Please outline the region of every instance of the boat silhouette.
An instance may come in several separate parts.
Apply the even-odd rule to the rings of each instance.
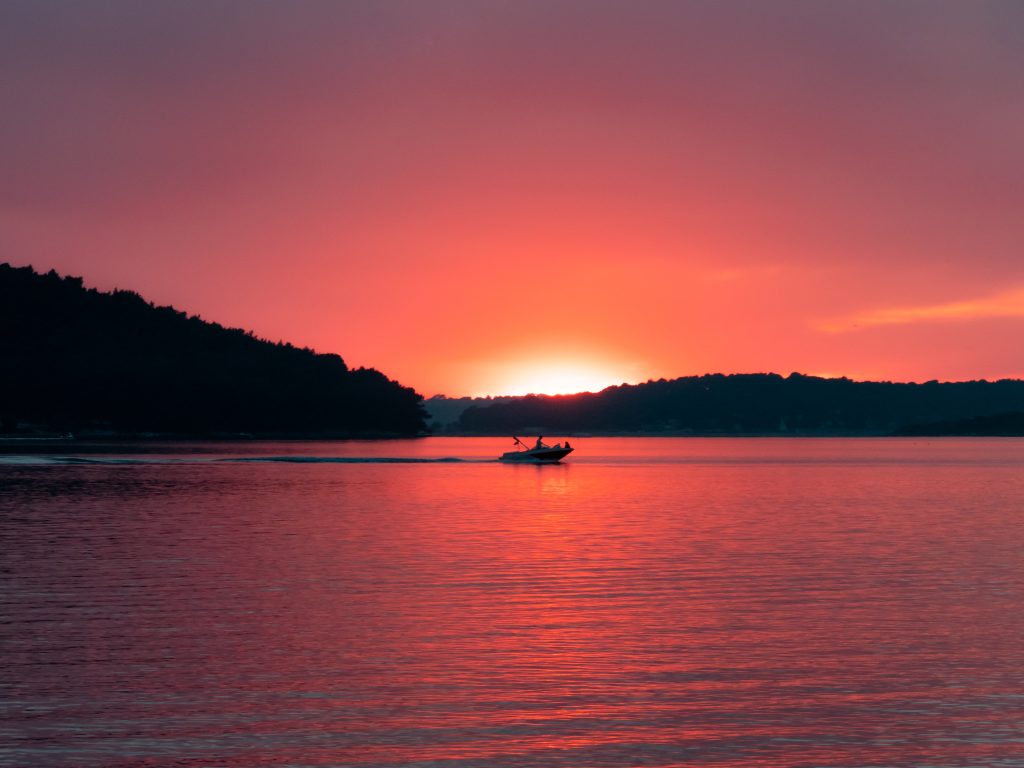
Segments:
[[[559,443],[554,446],[544,445],[542,437],[538,437],[535,444],[532,448],[514,435],[514,444],[518,446],[517,450],[503,453],[499,460],[505,462],[534,463],[557,463],[574,450],[567,441],[564,445]]]

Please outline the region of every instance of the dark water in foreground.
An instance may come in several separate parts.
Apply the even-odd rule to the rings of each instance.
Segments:
[[[566,466],[509,466],[491,462],[507,441],[441,438],[406,442],[179,445],[116,456],[109,448],[73,456],[0,456],[0,765],[29,766],[710,766],[1024,766],[1024,440],[582,439]]]

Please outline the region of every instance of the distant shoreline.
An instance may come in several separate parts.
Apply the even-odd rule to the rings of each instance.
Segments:
[[[232,434],[146,433],[94,433],[84,432],[75,434],[71,438],[45,434],[35,435],[0,435],[0,446],[39,443],[50,445],[70,445],[86,443],[121,443],[196,442],[258,442],[262,441],[289,442],[414,439],[431,436],[426,434],[409,435],[387,432],[344,433],[330,432],[296,433],[289,432]]]
[[[29,449],[55,451],[73,451],[87,446],[152,445],[180,443],[195,443],[200,444],[277,442],[284,443],[418,440],[425,438],[457,439],[470,438],[505,440],[510,436],[506,434],[450,433],[433,435],[423,434],[414,436],[387,434],[312,434],[222,435],[153,434],[141,435],[124,434],[95,436],[86,434],[69,438],[41,436],[0,436],[0,453]],[[711,433],[628,432],[551,433],[554,437],[585,440],[595,438],[642,439],[658,438],[729,439],[867,439],[889,438],[917,440],[939,438],[1023,438],[1024,434],[972,434],[951,432],[938,434],[916,434],[849,432],[796,433],[759,432]]]

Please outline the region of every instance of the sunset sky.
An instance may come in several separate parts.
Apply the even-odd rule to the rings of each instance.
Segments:
[[[372,366],[429,396],[564,391],[708,372],[798,372],[890,380],[1024,377],[1024,4],[972,2],[498,2],[7,2],[0,5],[0,261],[75,274],[99,289],[123,287],[214,321],[342,355],[351,366]]]

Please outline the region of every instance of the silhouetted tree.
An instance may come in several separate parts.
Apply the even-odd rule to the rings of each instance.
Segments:
[[[716,374],[610,387],[598,393],[557,396],[530,396],[512,401],[468,408],[460,415],[458,430],[471,433],[515,433],[533,427],[554,433],[591,432],[621,433],[656,432],[715,434],[755,433],[802,434],[888,434],[915,424],[1024,411],[1024,382],[1017,380],[923,383],[855,382],[846,378],[828,379],[793,373],[787,379],[775,374]]]

